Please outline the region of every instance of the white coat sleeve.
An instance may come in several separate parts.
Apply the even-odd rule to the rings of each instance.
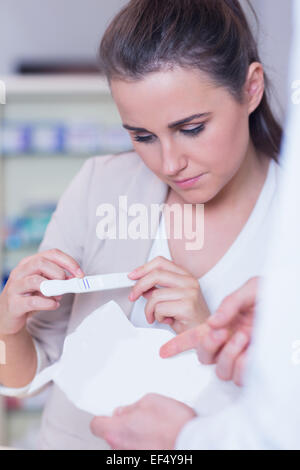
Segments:
[[[299,215],[300,199],[299,177],[300,173],[300,104],[291,104],[287,126],[287,131],[282,154],[283,172],[278,201],[278,208],[274,223],[273,237],[269,246],[265,274],[260,287],[259,302],[253,340],[249,356],[245,387],[240,401],[221,413],[205,418],[198,417],[186,425],[178,437],[176,445],[176,449],[233,449],[237,450],[250,449],[276,449],[287,450],[300,449],[299,425],[300,421],[299,397],[300,393],[300,251],[299,243],[300,237],[300,219]],[[292,81],[300,79],[300,1],[294,1],[295,12],[294,47],[291,67]]]

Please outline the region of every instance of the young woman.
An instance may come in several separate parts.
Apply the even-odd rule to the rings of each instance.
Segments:
[[[48,227],[38,254],[25,259],[14,269],[0,298],[0,338],[6,342],[8,362],[0,371],[0,381],[5,387],[3,393],[24,394],[35,373],[59,358],[64,339],[92,310],[114,298],[135,325],[172,328],[178,333],[202,323],[219,305],[224,297],[235,290],[250,278],[261,274],[279,175],[278,157],[282,132],[270,109],[267,98],[266,77],[258,55],[256,44],[238,0],[132,0],[114,19],[105,33],[100,50],[101,68],[107,77],[124,125],[131,135],[135,152],[88,159],[61,199]],[[128,204],[139,203],[148,208],[153,204],[177,205],[180,209],[189,204],[195,217],[200,204],[204,204],[204,246],[197,250],[187,250],[188,236],[176,239],[177,221],[163,214],[157,227],[157,239],[98,239],[99,204],[107,203],[117,207],[120,194],[126,196]],[[41,434],[41,448],[105,448],[105,443],[92,435],[89,427],[91,416],[76,409],[54,384],[44,413]],[[106,293],[93,293],[82,296],[64,295],[58,304],[56,299],[47,299],[37,292],[43,279],[65,279],[67,270],[71,276],[133,271],[130,278],[138,280],[132,289],[119,289]],[[162,235],[166,233],[171,236],[167,241]]]

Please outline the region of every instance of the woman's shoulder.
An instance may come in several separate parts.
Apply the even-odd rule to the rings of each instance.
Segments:
[[[141,167],[145,166],[143,162],[139,156],[135,151],[129,151],[116,154],[109,154],[107,155],[90,157],[88,160],[93,167],[93,172],[99,172],[103,174],[103,171],[115,171],[119,172],[121,171],[126,173],[126,171],[130,172],[132,176],[132,171]]]
[[[80,180],[83,186],[87,188],[90,198],[96,200],[106,198],[114,198],[121,194],[132,194],[132,196],[138,195],[142,198],[145,191],[147,193],[145,197],[149,198],[149,192],[151,188],[159,193],[163,191],[165,185],[158,178],[144,163],[138,154],[133,151],[122,153],[91,157],[86,160],[80,171],[81,175]]]

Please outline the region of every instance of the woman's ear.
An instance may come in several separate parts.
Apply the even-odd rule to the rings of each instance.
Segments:
[[[264,77],[264,73],[263,66],[258,62],[253,62],[249,67],[246,83],[245,90],[246,97],[246,101],[248,105],[248,114],[250,115],[259,105],[262,99],[264,92],[265,88]]]

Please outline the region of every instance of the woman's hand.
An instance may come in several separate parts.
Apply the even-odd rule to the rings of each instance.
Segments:
[[[84,274],[77,263],[72,257],[57,249],[51,249],[25,258],[12,270],[8,280],[0,296],[0,335],[4,336],[17,334],[25,325],[28,317],[41,310],[55,310],[60,306],[59,301],[62,296],[48,298],[42,295],[39,289],[41,284],[44,280],[55,279],[64,280],[74,277],[82,277]],[[67,275],[65,270],[72,274],[71,276]]]
[[[200,361],[204,364],[216,364],[216,374],[222,380],[227,381],[232,380],[237,386],[242,386],[247,352],[251,339],[256,306],[259,278],[252,278],[238,290],[224,299],[220,306],[214,315],[208,319],[206,323],[196,328],[186,332],[176,337],[167,343],[161,348],[160,353],[161,357],[165,358],[170,357],[189,349],[196,349]]]
[[[156,257],[156,258],[135,270],[129,274],[130,279],[137,280],[131,291],[129,298],[131,301],[135,301],[142,295],[148,300],[145,308],[145,312],[148,323],[152,324],[156,320],[161,323],[168,324],[173,328],[176,333],[180,333],[186,330],[194,327],[204,322],[210,313],[202,294],[198,280],[187,271],[164,257]],[[163,286],[156,289],[156,285]]]
[[[150,394],[144,397],[136,403],[129,406],[116,409],[112,417],[95,417],[91,423],[91,430],[96,436],[104,439],[113,449],[124,450],[170,450],[174,449],[177,437],[184,426],[192,419],[196,416],[194,410],[181,402],[160,395]]]

